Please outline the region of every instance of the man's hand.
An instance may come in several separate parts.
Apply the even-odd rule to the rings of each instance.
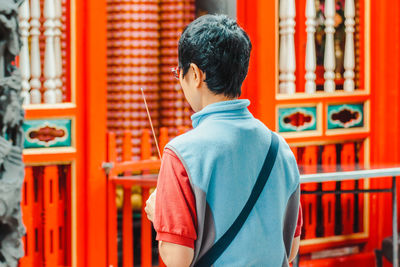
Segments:
[[[147,215],[147,217],[152,223],[154,219],[155,208],[156,190],[153,190],[155,191],[151,194],[146,202],[146,207],[144,209]]]

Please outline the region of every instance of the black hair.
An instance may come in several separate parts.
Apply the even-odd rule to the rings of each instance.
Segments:
[[[183,72],[183,76],[187,74],[191,63],[196,64],[206,75],[205,81],[209,89],[215,94],[222,94],[233,99],[241,95],[241,86],[247,74],[252,46],[249,38],[245,31],[239,26],[235,20],[229,18],[225,15],[204,15],[190,23],[184,30],[180,38],[178,47],[179,67]]]

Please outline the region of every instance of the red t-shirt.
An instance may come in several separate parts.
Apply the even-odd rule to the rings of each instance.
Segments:
[[[186,170],[179,159],[172,150],[165,149],[158,179],[156,198],[155,214],[154,219],[154,227],[157,233],[157,240],[181,245],[194,248],[194,244],[197,237],[196,231],[197,227],[197,217],[196,212],[195,199]],[[297,225],[294,237],[300,236],[302,224],[302,211],[300,205]]]

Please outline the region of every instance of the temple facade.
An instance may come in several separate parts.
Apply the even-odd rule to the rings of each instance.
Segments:
[[[19,37],[18,56],[11,64],[19,67],[19,92],[25,115],[25,121],[20,120],[20,145],[25,166],[21,206],[26,233],[22,238],[25,256],[19,261],[19,266],[164,266],[159,258],[151,224],[144,214],[143,205],[155,186],[160,163],[141,89],[144,93],[159,145],[162,149],[170,139],[190,129],[192,111],[170,70],[178,65],[177,47],[180,34],[187,24],[199,16],[209,13],[223,13],[236,19],[249,35],[253,45],[248,76],[244,82],[242,98],[251,99],[251,112],[271,129],[284,137],[290,145],[302,174],[355,171],[390,167],[400,163],[400,1],[348,0],[196,0],[27,0],[20,2],[7,0],[18,6]],[[301,184],[302,192],[319,192],[301,196],[304,221],[298,262],[299,266],[375,266],[377,249],[381,249],[383,240],[392,234],[392,196],[387,193],[363,193],[362,190],[391,188],[391,178],[336,181],[328,180]],[[0,79],[7,72],[1,60]],[[0,53],[4,52],[2,39],[0,39]],[[391,266],[385,258],[382,265]],[[0,12],[1,19],[4,5],[2,1]],[[343,190],[350,193],[333,193]]]

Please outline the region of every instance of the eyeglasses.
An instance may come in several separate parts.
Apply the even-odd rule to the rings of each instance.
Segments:
[[[175,79],[179,80],[180,74],[180,69],[178,65],[177,67],[173,68],[171,68],[171,72],[172,72],[175,78]]]

